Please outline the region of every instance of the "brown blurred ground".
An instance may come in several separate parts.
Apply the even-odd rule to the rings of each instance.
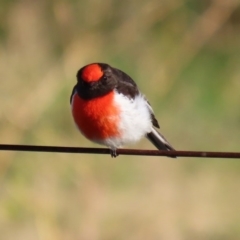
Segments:
[[[153,106],[164,134],[174,147],[180,150],[238,151],[240,146],[240,3],[236,0],[189,1],[185,0],[157,1],[152,0],[128,1],[107,0],[103,1],[12,1],[0,1],[0,129],[1,143],[35,144],[73,146],[96,146],[83,138],[74,126],[70,113],[69,98],[72,88],[76,81],[75,74],[80,67],[91,62],[106,62],[125,71],[134,78]],[[165,240],[205,239],[240,239],[240,160],[181,159],[175,160],[164,158],[129,157],[121,156],[113,161],[110,156],[0,152],[0,240],[21,239],[57,240],[80,239],[86,240],[103,239],[161,239]],[[152,148],[151,144],[144,140],[134,148]]]

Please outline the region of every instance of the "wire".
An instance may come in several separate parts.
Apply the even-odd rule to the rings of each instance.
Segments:
[[[240,158],[240,152],[218,152],[196,151],[167,151],[149,150],[127,149],[118,149],[117,152],[118,155],[125,155],[148,156],[157,156],[180,157],[188,157],[209,158]],[[2,144],[0,144],[0,151],[15,151],[38,152],[43,152],[66,153],[71,153],[94,154],[110,154],[110,150],[106,148],[92,148],[74,147],[52,146],[29,145]]]

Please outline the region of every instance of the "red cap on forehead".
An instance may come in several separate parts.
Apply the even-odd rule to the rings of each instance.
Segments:
[[[84,81],[89,82],[97,81],[102,77],[103,73],[101,67],[97,64],[90,64],[83,68],[81,76]]]

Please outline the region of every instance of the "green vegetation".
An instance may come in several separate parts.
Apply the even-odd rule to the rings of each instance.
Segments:
[[[189,150],[232,151],[240,151],[240,3],[235,0],[203,0],[199,1],[183,0],[160,1],[150,0],[63,1],[5,1],[0,2],[0,74],[1,78],[0,99],[0,125],[1,143],[77,146],[97,146],[82,137],[75,127],[70,112],[69,98],[76,79],[77,69],[90,62],[106,62],[126,72],[134,78],[151,103],[159,120],[163,133],[176,149]],[[240,238],[240,160],[180,159],[176,160],[164,158],[130,157],[121,156],[114,160],[109,156],[66,154],[0,152],[0,239],[37,239],[42,240],[93,239],[167,239],[198,239],[215,240],[226,239],[231,240]],[[137,144],[134,148],[154,148],[146,139]]]

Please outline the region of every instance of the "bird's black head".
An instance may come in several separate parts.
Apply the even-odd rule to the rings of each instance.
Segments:
[[[90,99],[102,96],[110,92],[115,88],[117,87],[118,80],[116,74],[114,73],[115,71],[112,67],[107,64],[103,63],[93,63],[83,67],[78,71],[77,76],[77,83],[76,88],[77,92],[81,98],[86,99]]]

